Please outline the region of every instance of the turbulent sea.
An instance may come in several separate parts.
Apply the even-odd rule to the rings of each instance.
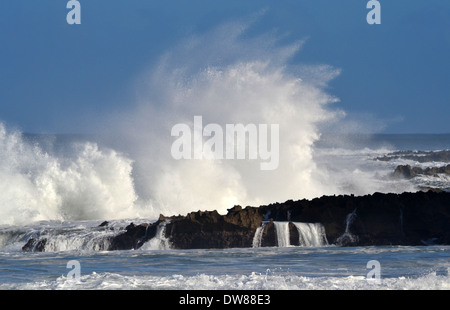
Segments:
[[[79,151],[75,161],[62,162],[59,155],[65,147],[82,137],[57,137],[21,135],[2,130],[2,159],[0,249],[0,289],[29,290],[104,289],[199,290],[355,290],[450,289],[450,246],[437,245],[405,246],[341,247],[330,244],[315,246],[260,247],[250,248],[173,250],[165,237],[157,236],[138,250],[106,251],[108,237],[121,233],[130,222],[138,223],[157,220],[157,213],[144,212],[145,207],[137,207],[120,215],[112,201],[107,210],[105,201],[114,200],[114,196],[103,194],[105,183],[109,184],[125,203],[134,196],[128,193],[127,186],[135,186],[126,182],[128,162],[117,154],[101,151],[92,145]],[[422,156],[450,148],[450,135],[405,135],[345,136],[327,135],[314,145],[314,162],[339,184],[342,193],[366,194],[373,192],[399,192],[426,187],[448,190],[450,186],[449,175],[426,175],[410,179],[395,178],[392,174],[398,164],[425,167],[448,165],[448,162],[422,161],[406,155]],[[30,238],[47,237],[45,252],[26,252],[21,249]],[[110,167],[123,167],[114,171],[125,175],[111,176]],[[109,226],[99,226],[103,220],[110,220]],[[84,207],[83,201],[88,201],[91,208]]]

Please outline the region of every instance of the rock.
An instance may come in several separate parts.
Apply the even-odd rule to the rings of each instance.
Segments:
[[[387,154],[381,157],[374,158],[376,160],[383,161],[387,161],[399,159],[404,159],[411,160],[422,163],[429,162],[445,162],[450,163],[450,150],[443,150],[441,151],[398,151]]]
[[[446,174],[450,175],[450,163],[449,165],[440,167],[431,167],[424,169],[420,169],[418,173],[426,175],[433,175]]]
[[[275,226],[272,219],[271,221],[270,221],[270,222],[265,225],[262,237],[261,244],[262,247],[274,247],[278,246],[277,237]]]
[[[27,242],[22,248],[23,251],[28,252],[44,252],[45,250],[45,246],[47,242],[47,240],[46,238],[38,239],[31,237]]]
[[[228,209],[227,214],[222,215],[215,211],[201,211],[191,212],[184,216],[169,216],[160,215],[159,220],[154,223],[129,224],[121,233],[112,238],[108,250],[123,250],[138,249],[147,241],[156,236],[160,225],[165,225],[165,237],[175,249],[235,248],[252,247],[256,231],[265,223],[260,244],[264,247],[274,247],[278,246],[275,222],[289,222],[290,245],[299,246],[299,233],[294,223],[320,223],[324,228],[328,244],[343,246],[402,245],[414,245],[435,244],[450,245],[450,192],[429,191],[413,193],[391,194],[375,193],[371,195],[360,196],[346,195],[325,196],[309,200],[288,201],[256,207],[249,206],[245,207],[238,206]],[[23,247],[23,251],[44,251],[47,240],[30,238]],[[415,171],[410,167],[404,167],[402,171],[410,175]]]
[[[112,240],[108,250],[126,250],[135,249],[142,245],[142,240],[150,237],[147,235],[148,231],[149,224],[145,223],[138,225],[131,223],[125,228],[125,232],[114,237]]]
[[[450,244],[450,193],[429,191],[425,192],[394,194],[376,194],[357,197],[351,195],[325,196],[311,200],[288,201],[264,206],[243,208],[238,206],[229,209],[227,215],[221,215],[216,211],[202,211],[192,212],[184,216],[164,217],[164,220],[169,221],[166,225],[166,238],[170,239],[172,246],[179,249],[251,247],[256,231],[266,220],[260,246],[277,246],[277,235],[274,225],[274,221],[286,221],[291,222],[289,226],[291,245],[298,245],[298,233],[292,222],[320,223],[324,226],[328,243],[344,246],[393,245],[422,245],[431,240],[438,244]],[[155,235],[158,222],[145,226],[130,225],[125,233],[117,237],[118,241],[115,241],[115,249],[124,249],[137,248],[139,244]]]
[[[403,178],[410,179],[415,177],[416,175],[416,173],[415,173],[410,165],[401,165],[397,166],[394,172],[394,177],[399,178]]]
[[[184,217],[176,217],[170,218],[170,222],[166,226],[166,233],[174,247],[182,249],[195,248],[219,248],[242,247],[251,247],[254,235],[257,228],[261,225],[262,217],[256,208],[248,207],[244,209],[240,207],[235,207],[228,210],[228,214],[223,216],[216,211],[202,211],[192,212]]]
[[[420,186],[419,188],[420,190],[425,192],[430,191],[432,191],[438,193],[440,193],[446,191],[440,188],[437,188],[425,186]]]
[[[107,221],[105,221],[101,223],[98,227],[104,227],[109,225],[109,222]]]
[[[420,175],[436,176],[440,174],[446,174],[450,175],[450,163],[449,165],[440,167],[429,167],[424,169],[419,167],[412,167],[409,165],[401,165],[397,166],[394,172],[394,176],[398,178],[403,178],[410,179]]]

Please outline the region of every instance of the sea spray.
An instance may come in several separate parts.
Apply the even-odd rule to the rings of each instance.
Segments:
[[[7,130],[5,124],[0,124],[0,188],[2,192],[0,199],[0,224],[26,224],[34,221],[51,220],[70,220],[111,219],[136,216],[138,210],[134,208],[137,197],[134,188],[134,182],[131,175],[132,169],[132,161],[112,149],[101,149],[96,143],[88,142],[73,143],[67,146],[68,150],[66,154],[54,154],[43,149],[37,142],[33,143],[26,141],[20,132]]]
[[[122,123],[116,122],[116,130],[112,131],[114,140],[124,141],[116,144],[117,148],[127,151],[135,161],[134,168],[136,187],[140,200],[146,201],[157,217],[159,213],[185,214],[193,210],[217,210],[221,214],[234,205],[257,205],[290,199],[310,198],[335,193],[336,189],[321,168],[315,164],[313,157],[313,145],[320,137],[319,124],[334,121],[342,115],[329,106],[338,100],[324,91],[328,81],[338,75],[339,69],[323,66],[294,70],[288,64],[304,43],[300,41],[285,45],[280,45],[275,36],[267,35],[242,39],[250,25],[239,23],[230,23],[208,33],[189,38],[166,53],[149,73],[143,74],[139,82],[141,87],[134,109],[121,114]],[[184,124],[195,131],[194,116],[202,117],[204,124],[216,124],[222,128],[229,124],[279,124],[279,164],[275,170],[261,171],[259,161],[224,159],[220,160],[174,159],[171,150],[174,139],[171,135],[172,128],[177,124]],[[202,145],[211,137],[203,137]]]
[[[356,209],[349,213],[346,217],[346,225],[345,232],[336,240],[336,244],[341,245],[351,244],[356,242],[359,238],[351,232],[350,228],[356,217],[357,216]]]
[[[325,65],[291,65],[292,58],[299,53],[304,42],[300,40],[283,45],[273,33],[253,37],[245,33],[252,25],[236,22],[223,25],[204,34],[190,37],[165,53],[157,63],[137,78],[137,99],[126,106],[128,110],[99,119],[96,129],[103,143],[90,142],[68,143],[67,152],[57,152],[45,149],[38,143],[25,141],[20,132],[6,130],[5,125],[0,125],[0,224],[17,224],[43,220],[70,220],[132,218],[142,217],[156,219],[161,214],[186,214],[194,210],[217,210],[220,214],[236,204],[257,206],[274,202],[348,193],[363,194],[392,190],[397,181],[386,186],[386,177],[374,185],[374,170],[367,172],[354,167],[355,160],[351,159],[351,166],[343,166],[334,161],[338,156],[326,158],[325,163],[317,160],[318,154],[315,144],[321,137],[321,124],[338,124],[345,114],[332,106],[338,99],[326,92],[327,84],[340,73],[338,69]],[[214,123],[225,128],[226,124],[279,124],[279,156],[275,170],[261,171],[259,161],[226,159],[218,160],[175,160],[170,153],[173,140],[170,134],[173,126],[180,123],[191,125],[195,115],[201,116],[205,123]],[[406,188],[402,185],[394,190],[401,192]]]
[[[122,223],[118,222],[114,224],[112,223],[106,227],[99,226],[97,221],[40,221],[29,225],[19,226],[8,225],[0,227],[0,251],[5,252],[51,252],[74,251],[107,251],[112,240],[116,236],[123,233]]]

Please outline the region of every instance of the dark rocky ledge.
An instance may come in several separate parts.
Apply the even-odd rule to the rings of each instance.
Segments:
[[[398,151],[390,153],[380,157],[375,158],[375,160],[385,161],[389,161],[398,159],[402,159],[411,160],[422,163],[431,162],[441,162],[450,163],[450,150],[443,150],[439,151]]]
[[[154,223],[130,224],[123,233],[113,238],[109,250],[117,250],[136,249],[156,235],[160,225],[165,224],[165,234],[174,249],[229,248],[251,247],[257,228],[266,223],[261,246],[277,246],[277,238],[273,223],[279,221],[321,223],[325,229],[328,243],[343,246],[406,245],[450,244],[450,193],[431,191],[420,193],[384,194],[378,193],[364,196],[326,196],[310,200],[289,201],[257,207],[246,207],[236,206],[228,210],[227,215],[222,215],[215,211],[202,211],[192,212],[184,216],[167,216],[161,215],[158,221]],[[290,225],[291,244],[296,245],[297,236],[294,227]]]
[[[424,168],[416,167],[412,167],[409,165],[401,165],[397,166],[394,172],[394,177],[398,178],[402,178],[411,179],[418,176],[422,175],[431,176],[436,176],[444,174],[445,175],[450,175],[450,163],[449,165],[438,167],[432,167]]]

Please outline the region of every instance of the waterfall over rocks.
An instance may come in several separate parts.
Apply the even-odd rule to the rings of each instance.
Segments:
[[[266,226],[267,222],[262,222],[262,223],[261,227],[258,227],[255,233],[255,235],[253,239],[252,246],[254,248],[262,247],[261,246],[262,242],[262,238],[265,226]]]
[[[300,223],[294,222],[294,226],[295,225],[299,233],[299,242],[300,246],[318,247],[320,246],[329,245],[326,237],[325,229],[323,225],[319,223]]]
[[[157,227],[155,236],[149,240],[144,243],[140,248],[140,249],[145,250],[166,250],[171,248],[171,244],[169,239],[166,236],[166,226],[168,222],[162,221],[164,222],[159,223]]]
[[[308,247],[319,247],[328,245],[324,226],[319,223],[309,223],[281,221],[274,221],[273,225],[275,229],[276,239],[276,246],[281,247],[299,246]],[[263,239],[265,231],[265,228],[269,222],[263,222],[261,226],[256,230],[253,242],[253,248],[261,247],[263,243]],[[292,242],[291,229],[291,225],[294,225],[298,234],[298,242]]]
[[[286,247],[290,246],[290,239],[289,226],[289,222],[274,222],[277,238],[278,247]]]
[[[377,194],[358,197],[352,196],[326,196],[311,200],[290,201],[257,207],[248,207],[234,206],[224,216],[215,211],[198,211],[183,215],[167,217],[163,215],[156,221],[149,221],[138,224],[130,223],[126,220],[100,222],[96,221],[72,222],[41,222],[24,227],[8,226],[0,227],[0,248],[7,251],[17,249],[34,252],[85,251],[102,251],[146,249],[173,249],[287,247],[313,247],[330,245],[343,246],[398,245],[450,244],[449,219],[450,210],[449,205],[450,193],[429,191],[425,192],[394,194]]]

